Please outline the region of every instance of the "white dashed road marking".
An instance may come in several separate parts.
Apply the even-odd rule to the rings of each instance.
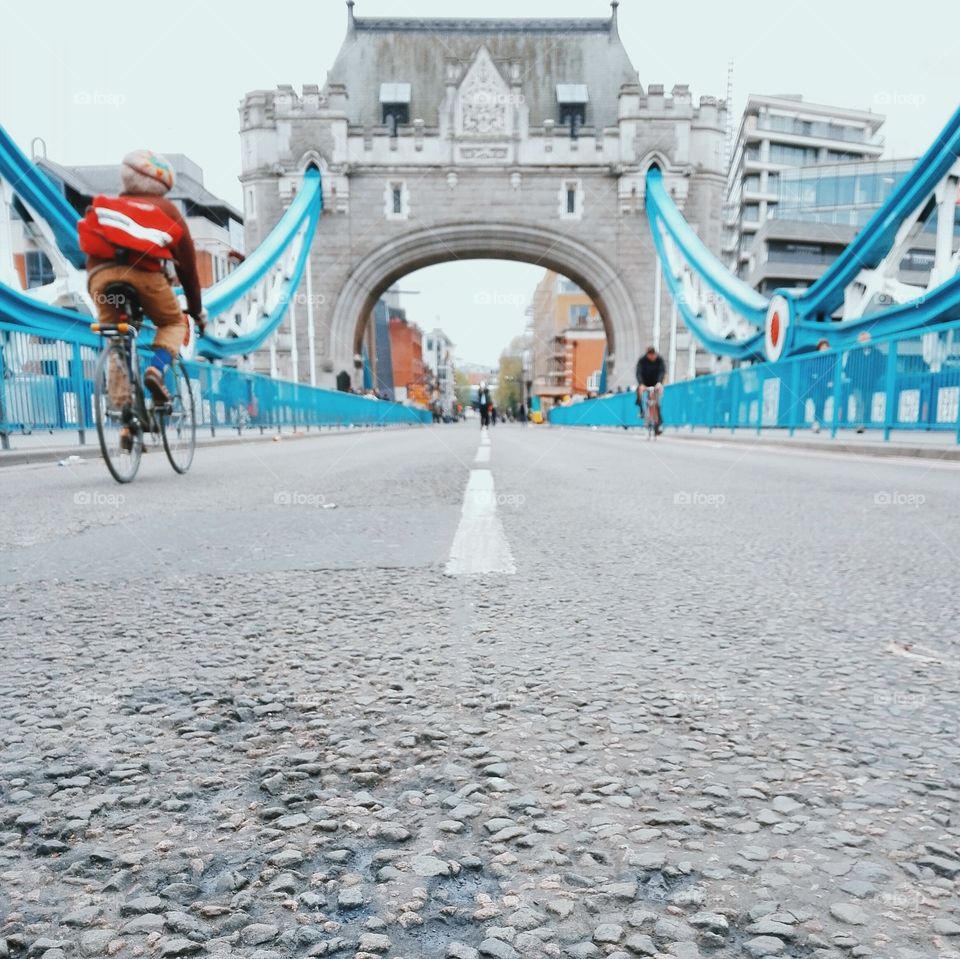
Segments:
[[[451,548],[445,571],[447,575],[454,576],[489,573],[515,574],[516,570],[511,550],[500,520],[496,513],[496,495],[493,477],[489,469],[472,469],[465,492],[461,517]],[[476,461],[481,461],[481,453],[486,453],[485,461],[489,459],[489,436],[482,437]]]

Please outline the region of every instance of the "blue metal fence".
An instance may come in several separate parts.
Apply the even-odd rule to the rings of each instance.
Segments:
[[[215,434],[218,429],[277,429],[288,427],[415,425],[430,422],[430,412],[363,396],[307,386],[223,366],[201,362],[185,362],[194,391],[198,425]],[[8,449],[11,435],[52,430],[77,430],[83,443],[86,431],[95,429],[92,400],[94,368],[99,350],[86,335],[72,341],[26,333],[19,327],[0,321],[0,444]]]
[[[769,428],[789,430],[818,427],[836,434],[840,429],[881,429],[887,439],[894,430],[954,431],[960,443],[960,323],[953,322],[921,334],[899,334],[846,349],[803,354],[774,363],[760,363],[667,386],[662,407],[665,426],[763,430]],[[640,427],[642,423],[632,391],[557,408],[550,412],[550,422],[555,425]]]

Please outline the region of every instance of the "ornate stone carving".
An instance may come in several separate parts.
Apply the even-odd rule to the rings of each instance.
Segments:
[[[460,86],[457,96],[457,134],[476,137],[500,137],[508,135],[512,130],[510,89],[503,79],[486,47],[480,47]]]
[[[503,160],[507,158],[508,154],[508,147],[483,147],[461,147],[460,152],[460,157],[465,160]]]

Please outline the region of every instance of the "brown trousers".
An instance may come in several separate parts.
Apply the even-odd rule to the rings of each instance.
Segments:
[[[88,282],[88,289],[96,305],[100,323],[115,323],[119,319],[116,307],[108,301],[104,294],[106,287],[113,282],[127,282],[137,290],[144,312],[158,328],[152,344],[155,349],[164,348],[174,357],[178,356],[186,331],[185,318],[171,285],[165,274],[118,265],[98,268],[91,275]]]

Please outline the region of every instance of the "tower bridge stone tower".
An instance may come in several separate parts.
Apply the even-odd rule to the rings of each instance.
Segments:
[[[248,248],[253,250],[279,219],[311,164],[322,173],[324,210],[310,254],[310,285],[293,305],[293,315],[270,348],[254,357],[255,366],[329,387],[345,372],[352,377],[371,309],[384,290],[409,271],[453,259],[494,258],[521,260],[556,270],[578,283],[597,303],[608,337],[609,382],[614,386],[631,384],[637,357],[652,338],[656,258],[644,211],[645,174],[655,163],[677,201],[709,247],[719,249],[726,105],[704,95],[696,106],[686,85],[643,87],[617,32],[617,2],[603,19],[413,19],[356,17],[350,0],[346,37],[324,84],[248,92],[241,105],[242,180]]]

